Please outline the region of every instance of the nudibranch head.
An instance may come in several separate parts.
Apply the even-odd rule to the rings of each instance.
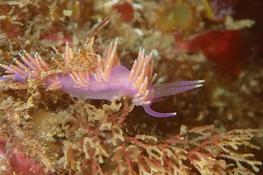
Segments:
[[[21,83],[27,83],[27,79],[32,79],[39,80],[46,90],[60,89],[71,96],[81,99],[102,99],[111,101],[116,97],[128,96],[128,97],[132,98],[132,103],[136,106],[143,106],[144,110],[150,115],[156,117],[168,117],[176,115],[176,113],[162,113],[154,111],[150,108],[151,104],[158,99],[164,97],[176,94],[203,86],[204,80],[188,81],[183,81],[161,84],[153,84],[153,65],[152,54],[147,55],[142,47],[139,51],[137,59],[133,63],[131,70],[121,65],[117,53],[117,38],[106,50],[104,56],[97,55],[95,61],[95,68],[91,69],[72,69],[65,71],[57,70],[53,70],[49,64],[37,54],[33,56],[26,52],[20,53],[21,61],[16,60],[14,65],[2,65],[0,66],[6,70],[6,75],[0,77],[1,81],[10,80]],[[63,56],[63,64],[68,68],[70,64],[74,64],[74,60],[76,60],[72,49],[66,44],[65,50]]]

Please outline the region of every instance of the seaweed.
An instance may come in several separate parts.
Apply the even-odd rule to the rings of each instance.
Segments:
[[[0,62],[4,64],[12,64],[21,50],[27,50],[30,54],[36,51],[56,70],[64,72],[74,69],[92,69],[94,65],[95,54],[102,53],[113,38],[118,37],[121,46],[118,50],[122,62],[129,67],[133,63],[140,46],[145,47],[147,51],[153,48],[154,67],[157,72],[154,82],[159,83],[184,79],[205,79],[206,83],[203,90],[165,99],[161,104],[157,103],[153,107],[163,111],[177,110],[178,114],[176,118],[162,119],[154,119],[145,114],[140,107],[134,107],[129,98],[124,97],[113,102],[90,100],[83,101],[75,99],[58,90],[47,91],[41,87],[38,81],[29,81],[23,85],[10,81],[0,84],[0,174],[63,174],[83,174],[87,175],[106,174],[127,174],[131,175],[140,174],[245,174],[262,174],[262,119],[262,72],[261,68],[262,62],[257,58],[251,59],[238,73],[236,78],[217,70],[218,65],[214,63],[201,51],[190,53],[184,51],[188,43],[181,41],[191,39],[198,34],[216,30],[237,30],[242,32],[245,27],[247,33],[254,22],[250,20],[242,20],[229,17],[232,5],[223,8],[214,1],[206,1],[178,0],[175,5],[169,0],[161,3],[157,1],[110,1],[102,0],[68,1],[64,0],[48,1],[8,1],[2,0],[0,4]],[[195,21],[189,20],[186,26],[182,26],[174,21],[164,21],[164,16],[171,12],[164,10],[177,7],[186,7],[187,13],[194,15]],[[61,61],[63,48],[66,42],[74,49],[74,59],[71,64],[63,65],[54,64]],[[110,23],[97,32],[96,24],[105,18],[110,18]],[[131,14],[124,16],[123,8],[129,8]],[[94,34],[91,40],[87,40],[88,34]],[[1,75],[5,73],[1,70]]]

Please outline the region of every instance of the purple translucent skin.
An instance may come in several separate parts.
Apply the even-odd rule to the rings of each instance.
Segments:
[[[90,83],[87,87],[76,87],[76,86],[70,76],[66,74],[62,75],[57,75],[61,83],[63,91],[69,94],[73,97],[84,100],[89,99],[102,99],[112,101],[113,97],[118,97],[127,96],[133,98],[137,94],[138,90],[134,88],[128,79],[130,72],[126,67],[122,66],[115,66],[112,70],[110,77],[108,81],[97,81],[94,76],[91,76]],[[155,100],[166,96],[173,95],[186,91],[200,87],[204,81],[202,80],[195,81],[182,81],[157,85],[152,86],[149,90],[151,95],[149,100],[150,103],[142,105],[145,111],[150,115],[154,117],[169,117],[177,115],[175,112],[171,113],[162,113],[154,111],[150,108],[151,103]]]
[[[162,113],[152,110],[150,106],[154,102],[164,97],[176,94],[203,86],[204,80],[190,81],[184,81],[162,84],[152,85],[153,71],[152,51],[148,56],[143,48],[139,48],[138,57],[134,62],[130,70],[120,64],[119,58],[117,55],[117,38],[115,41],[110,43],[103,56],[98,55],[97,60],[93,63],[97,67],[93,70],[80,71],[78,70],[73,70],[67,73],[56,72],[58,70],[52,70],[50,65],[38,54],[31,55],[25,51],[19,53],[21,60],[15,60],[15,64],[9,65],[0,64],[0,65],[5,71],[7,75],[0,77],[0,81],[5,81],[10,79],[16,82],[23,83],[27,83],[27,81],[36,79],[41,82],[45,89],[49,90],[60,89],[71,96],[82,100],[91,99],[96,99],[113,101],[113,99],[125,96],[130,97],[134,106],[143,106],[144,110],[150,115],[156,117],[166,117],[175,116],[176,112],[170,113]],[[73,50],[66,42],[63,58],[63,64],[68,65],[76,62]],[[45,78],[41,78],[43,73],[47,75]],[[86,58],[81,57],[84,62]]]
[[[69,74],[59,74],[51,75],[45,79],[44,83],[47,88],[52,82],[52,78],[57,77],[61,85],[61,89],[66,93],[73,97],[84,100],[89,99],[96,99],[107,100],[112,101],[116,97],[128,96],[129,97],[134,98],[138,91],[132,84],[129,80],[130,71],[124,66],[120,65],[113,67],[108,80],[106,81],[97,81],[94,75],[90,75],[89,84],[85,87],[78,87],[74,82]],[[205,80],[197,80],[195,81],[182,81],[150,86],[148,90],[150,95],[147,103],[139,104],[141,103],[133,103],[137,106],[142,105],[145,111],[150,115],[154,117],[169,117],[177,115],[175,112],[171,113],[162,113],[154,111],[150,108],[151,103],[163,97],[176,94],[197,88],[202,86]],[[31,77],[24,77],[17,73],[15,73],[13,77],[13,81],[24,83]],[[4,81],[10,79],[4,76],[1,76],[0,80]]]
[[[27,79],[22,76],[21,75],[17,73],[18,74],[14,74],[14,78],[12,79],[16,82],[20,82],[23,83],[27,81]],[[5,81],[11,79],[6,77],[7,76],[1,76],[0,79],[0,81]]]
[[[89,85],[86,87],[77,87],[74,83],[70,76],[67,74],[63,74],[57,75],[62,86],[62,90],[67,93],[71,95],[72,97],[76,97],[83,100],[90,99],[102,99],[111,101],[116,97],[127,96],[131,97],[135,95],[137,91],[135,88],[134,89],[128,79],[129,74],[129,70],[126,67],[122,66],[117,66],[112,69],[112,71],[108,81],[97,81],[93,75],[91,77],[89,81]],[[48,82],[47,85],[49,84]]]

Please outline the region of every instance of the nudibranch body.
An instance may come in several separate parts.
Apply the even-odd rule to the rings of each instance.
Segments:
[[[144,49],[140,49],[137,60],[133,64],[131,70],[121,65],[116,53],[117,47],[117,39],[107,48],[103,58],[99,55],[96,60],[96,68],[89,70],[73,70],[65,72],[61,71],[58,71],[54,73],[47,73],[52,71],[50,65],[37,54],[32,56],[26,52],[20,55],[22,61],[16,60],[14,65],[1,65],[1,67],[5,69],[7,74],[1,77],[0,78],[3,81],[10,80],[21,83],[26,83],[28,80],[33,79],[40,80],[44,87],[48,90],[60,89],[71,96],[82,100],[89,99],[102,99],[111,101],[116,97],[128,96],[128,97],[132,98],[132,103],[136,106],[143,106],[146,112],[152,116],[157,117],[167,117],[176,115],[176,113],[160,113],[152,110],[150,106],[156,99],[197,88],[202,86],[204,82],[203,80],[189,81],[182,81],[157,85],[152,85],[153,73],[153,65],[152,54],[146,55]],[[72,49],[66,43],[66,45],[63,57],[65,65],[71,64],[74,57]],[[43,76],[44,73],[47,76]]]

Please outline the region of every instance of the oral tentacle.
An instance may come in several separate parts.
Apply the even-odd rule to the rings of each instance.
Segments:
[[[176,112],[168,113],[162,113],[155,111],[152,109],[151,109],[150,105],[152,104],[145,104],[147,105],[143,105],[143,107],[145,111],[145,112],[154,117],[161,118],[171,117],[176,115]]]

